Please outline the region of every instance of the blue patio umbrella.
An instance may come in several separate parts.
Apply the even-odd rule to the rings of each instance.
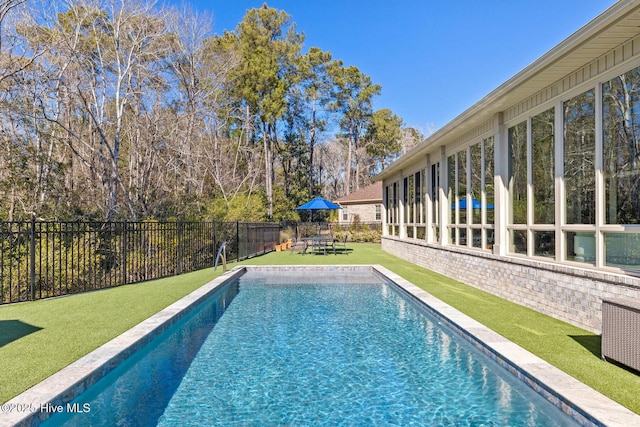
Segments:
[[[328,200],[321,197],[315,197],[315,198],[306,203],[302,205],[297,207],[296,210],[309,210],[311,220],[313,217],[313,210],[331,210],[340,209],[342,207]]]
[[[325,210],[341,209],[340,206],[332,202],[321,197],[315,197],[315,198],[304,204],[296,208],[296,210],[320,210],[327,209]]]

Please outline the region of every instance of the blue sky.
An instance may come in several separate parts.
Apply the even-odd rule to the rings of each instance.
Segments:
[[[405,125],[414,127],[426,134],[443,126],[615,3],[611,0],[393,0],[274,0],[265,2],[271,7],[286,11],[297,25],[297,31],[306,33],[305,50],[313,46],[332,53],[334,58],[343,60],[346,66],[354,65],[382,86],[382,93],[376,100],[375,109],[388,108],[404,119]],[[214,33],[221,34],[225,30],[233,30],[249,9],[263,6],[264,0],[183,0],[200,10],[211,12],[214,20]]]

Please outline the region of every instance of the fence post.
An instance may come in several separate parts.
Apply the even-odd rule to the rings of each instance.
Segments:
[[[31,214],[30,229],[30,298],[32,301],[35,300],[35,289],[36,273],[35,262],[36,256],[35,252],[36,238],[36,233],[35,226],[36,228],[35,218],[35,214],[33,213]]]
[[[217,248],[216,229],[216,225],[215,221],[212,221],[213,247],[213,254],[216,254]],[[214,255],[213,259],[214,261],[213,265],[215,266],[215,261],[216,256]]]
[[[123,229],[122,230],[122,260],[123,270],[122,268],[123,273],[122,284],[125,285],[127,284],[127,250],[128,240],[127,236],[128,232],[127,221],[125,220],[122,224]]]
[[[253,254],[253,248],[250,244],[250,240],[249,242],[250,237],[251,227],[249,224],[245,224],[243,228],[244,228],[243,233],[244,231],[245,251],[244,258],[248,260],[249,256]]]
[[[182,266],[183,260],[183,227],[182,220],[178,218],[177,225],[177,267],[177,274],[181,274],[183,265]]]
[[[239,221],[236,221],[236,262],[239,262],[240,260],[240,249],[239,242],[240,244],[239,227]]]

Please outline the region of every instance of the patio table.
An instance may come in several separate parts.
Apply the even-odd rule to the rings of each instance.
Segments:
[[[334,243],[336,239],[331,236],[313,236],[302,239],[306,242],[306,249],[301,253],[306,253],[307,249],[311,249],[311,254],[317,254],[322,253],[323,255],[327,255],[327,248],[333,249],[335,254]]]

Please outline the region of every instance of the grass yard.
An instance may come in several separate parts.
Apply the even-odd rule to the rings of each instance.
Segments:
[[[0,402],[4,402],[96,348],[222,273],[219,267],[217,272],[208,269],[175,277],[61,298],[32,302],[0,307]],[[470,316],[576,378],[640,415],[640,376],[600,359],[600,337],[589,332],[515,304],[399,259],[383,252],[378,244],[349,244],[350,254],[316,256],[285,252],[274,252],[242,262],[241,264],[266,265],[311,264],[380,264]]]

